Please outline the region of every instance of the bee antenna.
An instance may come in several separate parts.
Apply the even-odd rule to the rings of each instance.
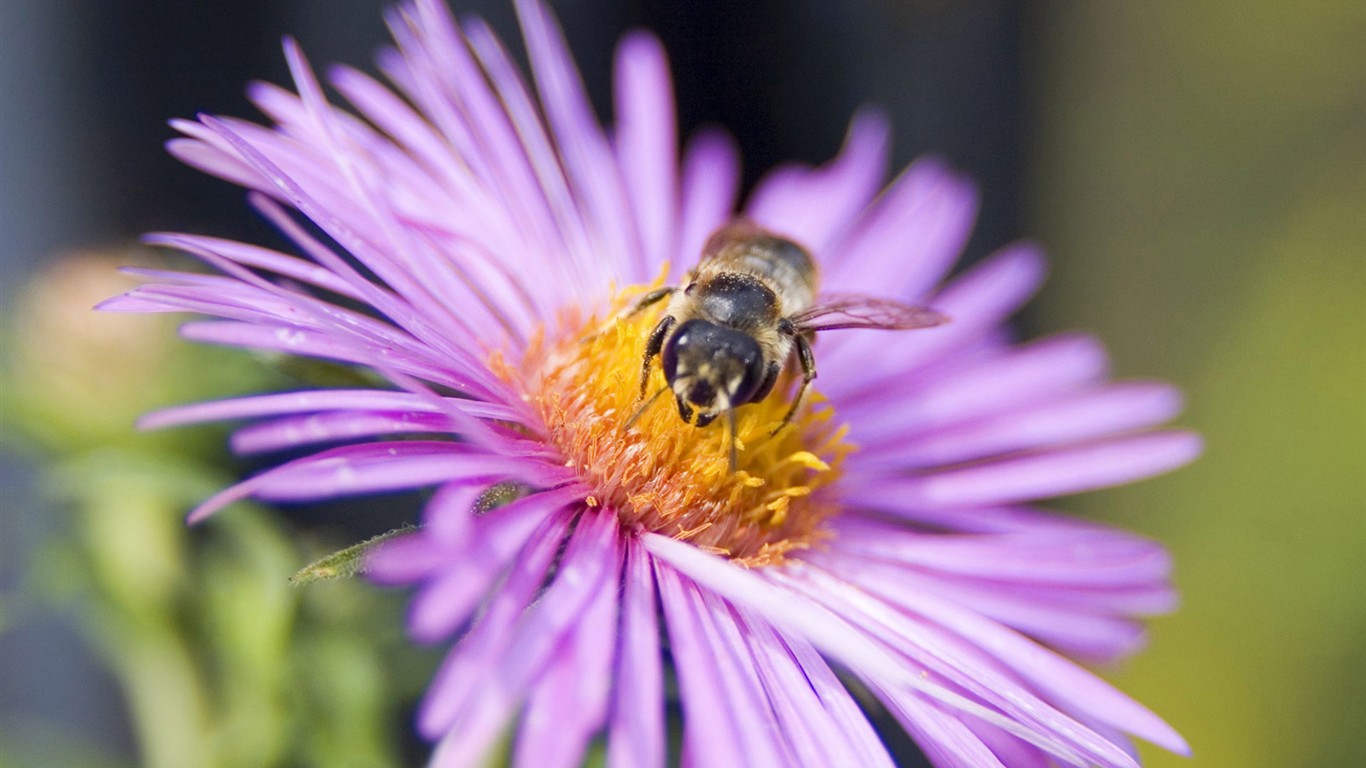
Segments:
[[[624,429],[630,429],[644,414],[665,392],[670,391],[667,385],[657,391],[637,408],[624,424]]]

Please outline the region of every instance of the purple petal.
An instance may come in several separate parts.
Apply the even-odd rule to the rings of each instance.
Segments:
[[[860,443],[873,443],[974,418],[981,418],[1062,395],[1101,379],[1107,373],[1107,357],[1103,346],[1091,336],[1064,334],[1014,348],[1006,348],[954,371],[892,389],[869,390],[866,396],[839,403],[841,417],[853,420]]]
[[[1173,752],[1188,754],[1188,746],[1174,730],[1154,714],[1094,675],[1060,656],[993,622],[963,609],[931,590],[919,589],[914,580],[900,580],[890,573],[880,578],[866,578],[870,571],[856,572],[858,558],[846,558],[839,571],[841,575],[855,579],[862,587],[894,605],[918,615],[924,621],[956,633],[991,654],[1065,710],[1085,713],[1101,722],[1137,735]]]
[[[557,514],[566,506],[567,500],[554,491],[523,499],[470,521],[470,532],[466,540],[453,545],[444,541],[446,560],[443,568],[435,572],[435,578],[423,587],[413,599],[409,612],[409,631],[419,642],[434,642],[444,638],[466,623],[512,562],[537,535],[537,528],[562,517]],[[400,563],[381,571],[377,563],[373,566],[377,580],[392,582]],[[449,510],[468,518],[470,510]]]
[[[582,267],[598,266],[597,283],[604,288],[615,277],[629,274],[630,237],[624,224],[630,220],[620,212],[630,210],[610,147],[597,123],[560,31],[543,5],[537,0],[518,0],[516,6],[526,40],[528,55],[542,103],[564,166],[581,206],[580,211],[594,236],[598,257]]]
[[[323,358],[379,368],[389,367],[393,370],[460,390],[475,393],[482,399],[503,399],[496,396],[505,386],[485,371],[454,371],[408,355],[394,348],[350,340],[335,333],[315,331],[291,326],[255,324],[230,321],[189,322],[180,331],[185,338],[206,343],[283,352],[298,356]]]
[[[148,414],[139,420],[138,427],[144,429],[159,429],[193,423],[299,413],[311,413],[329,411],[370,411],[416,413],[440,413],[440,409],[412,393],[380,390],[356,390],[336,389],[280,393],[206,402],[168,408]],[[463,399],[446,398],[455,407],[469,408],[471,413],[489,418],[507,418],[510,413],[502,407]]]
[[[872,199],[885,172],[890,131],[885,115],[871,110],[856,115],[839,156],[827,166],[814,170],[793,166],[777,169],[761,180],[746,208],[746,214],[760,224],[806,245],[819,255],[826,249],[831,238],[848,226],[856,214]]]
[[[192,253],[201,252],[215,253],[242,265],[266,270],[287,278],[357,300],[363,300],[363,294],[342,277],[316,264],[262,247],[211,237],[171,233],[151,233],[143,237],[143,241],[149,244],[183,249]]]
[[[937,327],[910,332],[866,331],[845,331],[837,344],[822,352],[823,364],[836,370],[850,367],[861,372],[858,377],[839,377],[825,387],[827,394],[833,402],[844,403],[854,397],[874,395],[884,404],[889,392],[903,391],[908,377],[927,364],[977,341],[994,330],[1033,294],[1044,276],[1044,263],[1039,249],[1027,244],[1021,244],[1005,249],[959,278],[928,303],[949,317],[949,322]]]
[[[461,478],[527,476],[528,463],[469,452],[464,446],[448,442],[401,441],[339,447],[286,463],[219,492],[191,512],[187,522],[197,523],[227,505],[249,497],[278,500],[313,500],[408,489],[452,481]]]
[[[983,743],[1001,763],[1010,768],[1050,768],[1056,764],[1051,762],[1047,753],[1011,735],[991,726],[975,722],[970,719],[963,719],[963,724],[971,730],[975,737]],[[1110,733],[1101,734],[1111,741],[1115,741]]]
[[[541,768],[576,768],[581,765],[590,740],[606,721],[612,684],[611,671],[616,635],[618,590],[615,580],[619,554],[614,553],[605,582],[595,593],[549,663],[549,667],[533,687],[518,729],[513,765]]]
[[[619,45],[615,70],[616,153],[628,200],[634,212],[641,243],[637,265],[633,276],[621,278],[639,282],[650,279],[672,255],[675,221],[678,210],[677,147],[673,92],[665,52],[656,38],[643,32],[625,36]]]
[[[452,653],[434,681],[420,715],[419,728],[428,735],[444,735],[433,759],[433,765],[462,765],[486,753],[489,743],[506,725],[530,687],[536,684],[564,638],[577,626],[582,612],[603,588],[615,595],[620,557],[616,544],[616,521],[610,515],[585,515],[565,550],[553,582],[532,605],[531,601],[539,582],[524,577],[520,558],[502,589],[495,594],[479,623]],[[537,559],[534,570],[543,576],[549,562]]]
[[[759,684],[734,655],[737,648],[725,640],[718,625],[734,621],[721,601],[708,602],[695,585],[683,579],[670,567],[656,567],[656,575],[677,673],[686,724],[683,737],[687,750],[697,764],[721,768],[725,766],[786,765],[792,761],[785,751],[776,724],[764,716],[769,708]]]
[[[608,728],[606,765],[610,768],[655,768],[664,766],[666,746],[663,681],[652,567],[648,554],[637,545],[629,545],[621,603],[621,632],[618,639],[614,688],[610,723]]]
[[[468,721],[459,731],[455,727],[478,692],[488,681],[489,675],[513,633],[515,625],[531,603],[545,576],[566,532],[568,520],[561,518],[547,521],[514,561],[499,590],[493,592],[477,623],[448,654],[429,685],[418,712],[418,729],[426,737],[439,740],[431,765],[466,765],[480,759],[502,732],[504,722],[481,723],[474,729]]]
[[[852,481],[850,498],[857,504],[892,511],[921,508],[989,506],[1053,497],[1119,485],[1171,471],[1194,460],[1202,450],[1201,439],[1192,432],[1166,430],[1132,437],[1115,439],[1090,445],[1041,452],[1037,454],[1012,457],[959,469],[938,471],[912,478],[887,480],[874,487]]]
[[[443,414],[362,412],[356,413],[339,412],[298,416],[274,420],[241,428],[232,435],[231,446],[236,453],[243,455],[276,451],[323,443],[407,434],[458,434],[458,425]]]
[[[449,562],[450,549],[419,530],[386,541],[370,552],[366,559],[365,572],[368,578],[382,583],[395,584],[407,584],[427,578],[431,574],[441,571]]]
[[[895,657],[863,631],[849,624],[827,609],[798,596],[784,581],[780,587],[774,573],[748,571],[716,556],[705,553],[688,544],[655,534],[645,534],[640,538],[643,544],[655,557],[679,571],[701,587],[712,591],[736,605],[749,609],[785,633],[802,637],[867,680],[878,680],[890,687],[904,687],[990,723],[1061,756],[1074,754],[1072,748],[1050,735],[994,712],[933,681],[922,678],[917,671]]]
[[[906,693],[888,690],[874,682],[872,687],[924,752],[929,761],[937,768],[1006,768],[957,713],[947,712],[930,702],[926,702]]]
[[[857,520],[843,520],[839,522],[839,551],[863,558],[876,558],[920,569],[933,569],[950,573],[999,580],[1095,586],[1125,585],[1163,578],[1170,572],[1170,557],[1159,544],[1105,529],[1065,532],[958,535],[927,534],[899,528],[889,524]]]
[[[1109,435],[1156,426],[1176,416],[1183,406],[1180,392],[1169,385],[1153,382],[1133,382],[1111,385],[964,424],[950,426],[912,438],[902,435],[898,446],[879,447],[876,459],[865,454],[861,463],[865,466],[876,464],[923,467],[961,463],[1020,450],[1051,447],[1101,438]],[[874,447],[865,442],[861,445],[866,452]]]
[[[858,291],[910,301],[919,300],[946,275],[966,243],[977,208],[977,197],[972,184],[955,176],[937,159],[922,159],[910,166],[849,230],[848,236],[832,246],[825,273],[830,290]]]
[[[820,767],[852,762],[861,766],[892,766],[891,759],[868,722],[824,662],[809,645],[799,639],[785,641],[765,622],[746,611],[739,611],[742,635],[782,732],[790,742],[798,763]],[[797,645],[805,646],[800,656],[792,647]]]
[[[793,659],[842,733],[849,747],[848,754],[854,756],[859,766],[878,766],[887,764],[890,760],[885,747],[862,711],[839,679],[812,645],[797,637],[780,638],[793,655]],[[746,621],[752,625],[758,620],[747,614]]]
[[[936,626],[913,620],[910,616],[889,609],[887,604],[843,580],[815,568],[801,568],[773,575],[775,579],[818,601],[828,609],[894,648],[910,662],[938,675],[1006,716],[1003,722],[1022,725],[1027,731],[1015,733],[1061,758],[1077,763],[1137,767],[1122,750],[1065,714],[1049,706],[998,668],[984,662],[980,652],[959,640],[952,639]],[[899,696],[888,701],[895,706],[905,706],[905,701]],[[1050,741],[1034,740],[1032,733],[1050,735]],[[877,687],[894,693],[885,681],[876,681]]]
[[[698,262],[706,240],[713,232],[732,218],[739,185],[739,158],[737,149],[729,134],[713,129],[700,132],[691,139],[684,155],[680,196],[681,204],[678,245],[672,261],[672,278],[676,279]]]

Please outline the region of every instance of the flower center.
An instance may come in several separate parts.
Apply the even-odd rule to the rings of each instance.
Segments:
[[[807,548],[824,535],[821,524],[838,508],[822,490],[837,478],[842,460],[853,447],[844,440],[846,429],[833,424],[833,412],[814,391],[788,425],[771,436],[786,414],[795,390],[793,373],[785,373],[768,398],[736,409],[736,465],[730,466],[731,437],[725,416],[702,428],[683,422],[669,391],[646,406],[640,395],[640,374],[645,345],[662,311],[654,309],[611,321],[566,319],[562,332],[532,346],[516,375],[526,388],[526,399],[540,412],[545,428],[544,437],[558,448],[565,459],[595,490],[587,505],[612,510],[627,529],[659,532],[726,556],[749,567],[779,563],[791,552]],[[656,359],[646,388],[647,398],[668,385]],[[616,313],[651,286],[639,286],[620,292],[612,303]]]

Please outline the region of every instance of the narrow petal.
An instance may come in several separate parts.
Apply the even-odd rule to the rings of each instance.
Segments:
[[[228,504],[250,497],[279,500],[313,500],[401,490],[449,482],[460,478],[522,476],[536,473],[527,463],[472,453],[457,444],[448,442],[401,441],[339,447],[289,462],[255,476],[216,494],[191,512],[187,519],[191,523],[199,522]]]
[[[433,758],[433,765],[465,765],[484,756],[492,738],[506,726],[533,684],[539,681],[565,638],[576,628],[583,612],[603,588],[615,595],[617,570],[620,562],[616,546],[616,520],[606,515],[586,515],[573,534],[549,586],[534,603],[520,580],[513,599],[493,617],[494,606],[509,590],[506,584],[495,596],[480,623],[472,631],[472,637],[486,621],[497,620],[496,631],[479,634],[480,641],[459,657],[471,666],[462,666],[469,679],[460,682],[445,666],[440,674],[448,686],[443,691],[440,708],[424,708],[420,724],[425,733],[444,735]],[[507,627],[505,611],[518,614],[514,626]],[[463,641],[457,652],[465,648]]]
[[[205,402],[163,409],[142,417],[137,424],[142,429],[158,429],[194,423],[279,415],[333,411],[362,411],[420,413],[441,413],[440,409],[425,400],[407,392],[376,390],[332,389],[279,393]],[[503,419],[512,416],[508,409],[475,401],[447,398],[456,407],[471,408],[470,412],[489,418]]]
[[[366,412],[351,413],[341,412],[288,417],[251,425],[238,430],[232,435],[230,444],[235,453],[244,455],[277,451],[324,443],[400,435],[433,434],[458,434],[458,425],[443,414],[429,414]]]
[[[635,215],[641,247],[632,281],[643,282],[655,276],[660,266],[670,259],[674,242],[675,218],[678,212],[677,135],[672,84],[666,56],[660,42],[650,34],[634,33],[626,36],[618,46],[615,74],[616,157],[621,170],[628,200]]]
[[[819,569],[804,568],[776,574],[774,578],[809,596],[833,612],[903,654],[909,663],[915,664],[963,689],[967,694],[1004,715],[1004,722],[1018,723],[1035,732],[1050,735],[1054,744],[1032,742],[1061,758],[1076,763],[1136,768],[1135,764],[1122,750],[1062,712],[1048,705],[1029,690],[992,666],[978,662],[981,654],[968,644],[954,640],[939,628],[888,608],[886,603]],[[904,701],[899,696],[888,703],[904,707]],[[874,681],[879,689],[887,689],[886,681]]]
[[[606,763],[608,768],[662,768],[666,757],[663,676],[659,645],[659,628],[657,623],[653,569],[648,554],[636,544],[629,545],[621,602],[621,630],[618,639],[611,718],[608,729]]]
[[[847,558],[839,571],[890,603],[915,613],[925,621],[952,631],[994,656],[1055,703],[1067,710],[1085,714],[1101,722],[1139,736],[1173,752],[1188,753],[1188,746],[1174,730],[1154,714],[1088,671],[1020,635],[960,607],[928,590],[917,589],[915,581],[905,582],[893,577],[866,579],[853,558]]]
[[[829,165],[813,170],[791,166],[774,170],[758,184],[746,209],[746,215],[762,225],[805,245],[817,254],[823,253],[837,234],[849,226],[854,217],[873,198],[885,172],[889,147],[890,129],[886,116],[874,110],[867,110],[857,115],[851,124],[841,153]]]
[[[629,253],[633,237],[629,225],[631,219],[619,213],[630,209],[611,149],[593,114],[581,81],[569,55],[562,34],[540,0],[517,0],[516,6],[526,39],[528,56],[544,109],[569,179],[581,204],[580,212],[596,241],[598,259],[582,268],[597,267],[597,284],[605,287],[614,276],[629,274]]]
[[[859,291],[910,301],[920,300],[945,277],[967,241],[977,209],[977,196],[971,184],[953,174],[942,161],[932,158],[915,161],[865,212],[849,233],[829,248],[829,264],[825,271],[829,290]]]
[[[699,260],[707,237],[732,218],[738,193],[740,164],[737,147],[729,135],[717,129],[709,129],[698,133],[689,143],[683,160],[678,248],[673,255],[672,278],[676,281]]]
[[[1199,437],[1189,431],[1168,430],[1081,446],[1011,457],[958,469],[937,471],[918,477],[888,480],[875,488],[861,488],[852,494],[860,504],[895,512],[899,509],[986,506],[1048,498],[1129,483],[1176,469],[1195,459],[1203,449]]]
[[[930,569],[1011,583],[1061,583],[1091,586],[1129,585],[1166,577],[1170,571],[1170,557],[1158,543],[1104,529],[1079,529],[1073,532],[983,534],[950,536],[900,529],[891,524],[848,519],[839,523],[840,552],[901,564],[918,569]]]
[[[994,331],[1036,291],[1044,276],[1044,264],[1040,250],[1028,244],[1020,244],[1003,250],[957,279],[928,303],[949,317],[949,322],[938,327],[905,332],[871,331],[845,331],[829,352],[822,350],[823,364],[838,370],[850,368],[860,371],[860,375],[841,377],[826,385],[827,395],[835,402],[844,402],[853,397],[877,394],[884,403],[888,392],[902,391],[910,377],[926,365],[956,350],[960,350]]]
[[[790,765],[791,756],[785,752],[758,681],[748,674],[735,654],[736,648],[724,640],[717,625],[729,621],[724,604],[707,602],[697,586],[681,578],[670,567],[658,567],[656,575],[670,636],[670,646],[675,661],[686,725],[683,737],[687,750],[698,765],[718,766]]]
[[[1103,346],[1095,338],[1079,334],[1061,334],[1018,347],[1002,349],[944,375],[909,381],[896,389],[860,390],[861,396],[839,399],[841,417],[853,420],[861,442],[897,441],[916,433],[974,419],[978,419],[1062,396],[1105,377],[1109,362]]]
[[[453,647],[431,681],[418,711],[418,729],[426,737],[439,740],[431,764],[452,766],[477,764],[503,730],[503,722],[455,729],[488,671],[493,668],[513,633],[516,623],[530,604],[544,579],[566,531],[568,520],[549,519],[516,558],[498,590],[493,593],[474,627]]]
[[[544,674],[532,688],[518,731],[513,764],[530,768],[575,768],[580,765],[591,738],[607,720],[612,678],[613,650],[619,640],[616,636],[618,585],[616,577],[620,564],[620,553],[613,551],[608,539],[607,573],[602,584],[576,619],[575,625],[561,643]]]
[[[507,571],[512,561],[547,518],[554,519],[565,503],[559,499],[530,497],[515,506],[475,520],[467,544],[448,549],[446,565],[415,595],[410,605],[408,626],[410,634],[419,642],[433,643],[446,638],[466,623]]]
[[[700,586],[715,592],[735,604],[753,611],[782,631],[803,637],[829,656],[853,670],[866,680],[878,680],[887,686],[903,687],[1001,728],[1062,757],[1076,754],[1072,747],[1049,734],[1001,715],[933,681],[925,679],[873,640],[871,635],[847,623],[836,614],[798,596],[788,587],[775,584],[776,573],[747,571],[716,556],[705,553],[688,544],[655,534],[641,536],[642,544],[656,557],[678,570]]]
[[[956,713],[946,712],[934,703],[922,701],[906,693],[886,689],[874,683],[873,687],[899,721],[913,737],[931,763],[938,768],[1006,768],[990,749]]]
[[[842,763],[854,763],[861,766],[892,766],[891,759],[868,722],[824,662],[803,640],[783,640],[765,621],[746,611],[738,611],[741,622],[741,633],[783,734],[790,740],[796,763],[821,768]],[[794,644],[805,646],[800,656],[793,649]]]
[[[897,446],[873,446],[863,442],[864,451],[877,450],[879,455],[861,457],[864,466],[874,463],[905,467],[927,467],[967,462],[1021,450],[1045,448],[1097,439],[1112,435],[1156,426],[1173,418],[1182,410],[1182,399],[1179,391],[1167,384],[1154,382],[1125,382],[1071,395],[1067,397],[911,437],[902,435]]]

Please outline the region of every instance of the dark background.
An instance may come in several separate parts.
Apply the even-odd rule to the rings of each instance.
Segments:
[[[1134,489],[1092,494],[1064,505],[1159,537],[1174,547],[1187,606],[1156,626],[1153,649],[1116,676],[1190,737],[1200,765],[1350,766],[1363,753],[1366,623],[1360,563],[1366,560],[1366,405],[1366,231],[1366,14],[1356,2],[1219,4],[1175,0],[1127,5],[932,0],[807,2],[554,2],[602,115],[613,44],[625,28],[647,25],[664,39],[674,69],[683,135],[702,123],[723,123],[739,138],[748,182],[779,160],[823,161],[836,152],[851,112],[864,103],[883,104],[895,124],[895,165],[932,150],[979,180],[983,214],[966,256],[973,260],[1019,235],[1038,236],[1052,248],[1054,280],[1021,322],[1028,332],[1091,327],[1112,343],[1118,374],[1173,378],[1192,394],[1187,423],[1206,433],[1211,452],[1196,468]],[[167,118],[203,111],[248,116],[242,85],[254,78],[285,82],[280,36],[297,35],[313,63],[365,64],[387,36],[374,0],[162,2],[5,0],[0,5],[0,302],[10,307],[23,279],[38,263],[74,247],[122,245],[143,231],[170,228],[261,240],[271,236],[243,207],[241,191],[180,166],[163,153]],[[131,751],[116,692],[60,618],[50,617],[0,634],[0,732],[37,720],[75,724],[95,741]],[[36,501],[29,460],[5,453],[0,464],[0,588],[15,590],[30,547],[55,529],[54,517]],[[482,13],[510,41],[516,38],[510,10],[501,3],[459,3],[459,13]],[[1185,764],[1152,754],[1154,765]]]

